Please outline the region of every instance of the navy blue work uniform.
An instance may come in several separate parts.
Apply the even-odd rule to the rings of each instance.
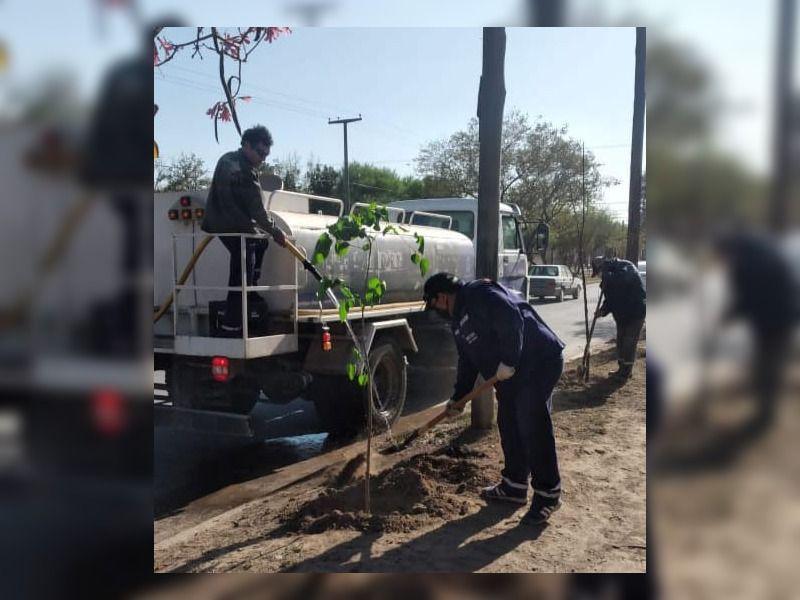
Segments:
[[[502,474],[504,487],[512,494],[526,496],[529,476],[534,493],[550,498],[557,498],[560,492],[560,478],[551,415],[553,390],[563,370],[562,351],[565,345],[544,322],[530,305],[496,282],[484,279],[466,283],[456,294],[452,327],[459,355],[458,372],[453,398],[461,398],[472,389],[478,372],[487,380],[494,376],[500,362],[515,368],[514,376],[496,385],[498,404],[497,420],[505,462]]]

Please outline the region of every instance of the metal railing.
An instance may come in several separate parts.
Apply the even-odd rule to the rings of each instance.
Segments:
[[[248,309],[248,292],[295,291],[295,298],[293,303],[295,315],[293,320],[294,334],[297,335],[297,301],[296,292],[298,288],[296,280],[294,284],[267,285],[247,286],[246,239],[269,239],[269,235],[259,234],[246,234],[234,233],[210,234],[204,233],[176,233],[172,235],[173,289],[173,336],[178,337],[178,306],[177,297],[180,290],[235,291],[239,291],[241,295],[242,339],[247,340],[249,336]],[[187,284],[178,284],[177,258],[178,238],[194,238],[209,235],[220,238],[225,237],[240,237],[240,266],[241,286],[227,286]]]

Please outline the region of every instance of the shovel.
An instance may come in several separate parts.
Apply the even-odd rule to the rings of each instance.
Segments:
[[[400,444],[386,448],[379,452],[384,455],[397,453],[407,448],[417,439],[441,421],[445,419],[448,412],[446,408],[445,410],[433,418],[425,424],[416,429],[403,440]],[[456,403],[454,407],[460,410],[476,397],[493,386],[498,380],[497,376],[494,376],[478,386],[464,396]]]

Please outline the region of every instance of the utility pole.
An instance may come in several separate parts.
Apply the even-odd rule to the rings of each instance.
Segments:
[[[347,127],[348,123],[355,122],[363,119],[360,113],[358,117],[341,119],[337,117],[337,120],[333,120],[329,119],[328,124],[343,124],[344,140],[344,177],[345,197],[344,214],[348,214],[350,209],[350,194],[349,173],[348,148]]]
[[[778,19],[778,38],[775,77],[775,118],[773,126],[773,151],[774,171],[769,213],[769,224],[772,231],[783,232],[787,228],[789,219],[790,177],[792,166],[791,136],[797,134],[794,130],[797,122],[792,113],[793,105],[793,83],[792,79],[795,29],[796,0],[781,0],[779,4]]]
[[[633,117],[629,192],[628,224],[626,258],[633,263],[637,263],[639,256],[642,186],[642,172],[645,96],[646,27],[636,27],[634,104]]]
[[[476,277],[498,280],[499,216],[501,150],[502,123],[505,97],[504,66],[506,35],[504,28],[484,27],[483,32],[483,58],[478,100],[479,138],[480,153],[479,160],[479,183],[476,263]],[[494,412],[494,392],[490,391],[476,398],[472,403],[471,422],[474,428],[489,428],[492,424]]]

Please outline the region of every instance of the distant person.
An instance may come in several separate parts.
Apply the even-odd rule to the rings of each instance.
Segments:
[[[792,338],[800,316],[800,300],[797,287],[798,283],[792,273],[790,263],[773,240],[758,234],[746,232],[736,232],[718,236],[714,244],[716,252],[728,268],[728,276],[732,298],[724,317],[726,323],[739,318],[748,323],[752,331],[755,347],[752,376],[754,389],[758,402],[758,410],[749,427],[752,433],[758,433],[772,423],[776,404],[782,385]]]
[[[207,233],[256,233],[258,227],[271,235],[280,246],[285,246],[285,234],[274,222],[264,209],[258,173],[258,168],[269,154],[273,141],[271,134],[264,126],[258,125],[245,131],[241,139],[241,148],[223,155],[217,163],[209,191],[202,228]],[[268,239],[245,239],[246,285],[258,285],[263,257],[268,247]],[[228,291],[225,315],[220,327],[225,334],[233,336],[241,335],[242,329],[241,292]],[[241,287],[240,237],[225,236],[219,238],[230,253],[229,287]],[[252,292],[248,294],[248,303],[264,302],[258,293]]]
[[[598,311],[598,315],[602,317],[612,314],[616,324],[617,332],[616,342],[618,370],[610,375],[623,381],[631,377],[636,355],[638,341],[645,321],[646,311],[646,295],[643,283],[636,267],[630,261],[614,258],[604,260],[602,266],[602,276],[600,287],[604,295],[604,300]]]
[[[497,420],[505,462],[500,482],[483,490],[481,496],[487,500],[526,504],[529,478],[533,493],[532,505],[522,521],[531,524],[544,523],[560,506],[561,484],[551,414],[553,390],[563,371],[562,351],[565,345],[544,322],[532,307],[502,285],[487,279],[464,283],[451,273],[437,273],[427,280],[424,287],[424,297],[427,310],[433,310],[450,322],[459,355],[457,378],[453,395],[447,406],[451,417],[461,412],[453,405],[472,389],[479,373],[487,380],[496,375],[500,382],[496,384],[498,403]]]

